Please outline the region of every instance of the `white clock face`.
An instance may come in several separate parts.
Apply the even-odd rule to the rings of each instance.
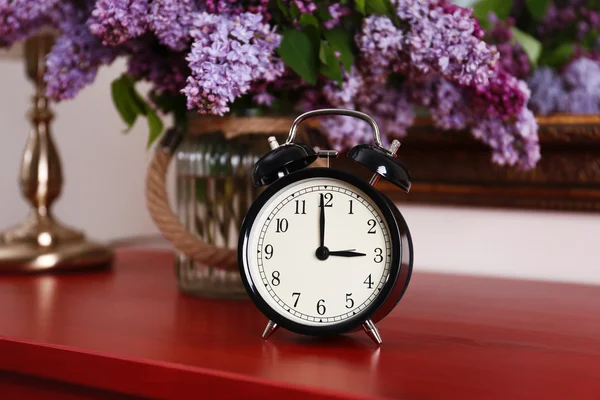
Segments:
[[[357,188],[341,180],[320,177],[301,180],[286,187],[270,198],[257,215],[250,232],[246,250],[248,254],[248,268],[257,291],[269,306],[284,317],[297,323],[310,326],[334,325],[360,315],[379,295],[389,276],[392,253],[392,246],[388,225],[381,212],[374,202]],[[324,217],[324,251],[321,245],[321,209]]]

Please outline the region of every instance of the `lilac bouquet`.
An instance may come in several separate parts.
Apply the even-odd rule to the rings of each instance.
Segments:
[[[480,22],[486,29],[486,41],[496,46],[501,56],[500,62],[504,70],[516,77],[527,81],[531,94],[529,106],[537,115],[547,115],[560,113],[575,114],[600,114],[600,2],[593,0],[510,0],[504,1],[480,0],[473,5]]]
[[[163,131],[161,116],[172,115],[176,124],[184,125],[190,110],[207,115],[275,114],[296,113],[323,107],[349,108],[363,111],[373,116],[383,128],[385,141],[405,135],[417,115],[429,115],[438,128],[447,130],[468,129],[479,140],[491,148],[493,163],[525,169],[533,169],[540,157],[536,119],[528,106],[530,91],[524,79],[529,71],[512,68],[498,49],[503,44],[493,42],[470,10],[444,0],[206,0],[0,0],[0,44],[6,47],[33,34],[42,26],[53,26],[58,32],[56,44],[47,58],[47,94],[56,101],[70,99],[93,81],[99,68],[121,57],[127,58],[127,71],[112,84],[113,101],[124,120],[130,127],[138,117],[146,117],[150,128],[150,143]],[[361,121],[345,117],[332,117],[321,122],[334,148],[341,149],[371,139],[368,127]],[[135,89],[138,81],[149,81],[152,89],[144,96]],[[516,62],[524,56],[515,50]]]

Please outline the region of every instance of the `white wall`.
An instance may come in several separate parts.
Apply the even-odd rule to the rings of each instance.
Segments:
[[[596,283],[600,283],[600,214],[576,214],[553,212],[531,212],[440,207],[400,206],[413,232],[416,254],[415,269]],[[109,88],[111,80],[122,71],[123,65],[119,63],[102,70],[95,84],[83,91],[77,99],[56,106],[57,119],[53,129],[63,162],[65,183],[63,194],[55,209],[58,216],[68,223],[84,229],[89,236],[103,240],[158,233],[145,209],[144,194],[145,167],[149,156],[146,150],[146,130],[142,120],[129,135],[120,134],[123,126],[111,102]],[[21,154],[29,127],[24,115],[29,106],[31,87],[23,73],[19,62],[1,61],[0,66],[0,119],[2,126],[0,153],[0,228],[19,222],[28,210],[18,191],[17,177]]]

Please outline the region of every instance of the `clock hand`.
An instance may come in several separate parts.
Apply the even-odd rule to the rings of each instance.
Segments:
[[[363,253],[355,252],[354,249],[350,249],[352,250],[334,251],[329,251],[328,255],[331,256],[351,257],[367,256],[365,255],[367,254]]]
[[[316,250],[315,254],[318,259],[322,261],[327,259],[329,255],[328,249],[324,246],[325,224],[324,197],[321,193],[320,202],[320,220],[319,224],[320,234],[320,245]]]
[[[324,197],[322,193],[320,196],[320,209],[321,207],[320,214],[320,248],[324,248],[325,247],[324,242],[325,228],[325,224]]]

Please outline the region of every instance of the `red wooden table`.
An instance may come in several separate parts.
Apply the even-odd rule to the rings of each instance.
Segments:
[[[248,300],[222,301],[192,298],[180,294],[176,287],[171,254],[153,250],[120,250],[113,270],[54,276],[0,276],[0,371],[0,399],[119,399],[138,398],[181,399],[230,398],[335,399],[368,398],[435,399],[600,399],[600,287],[428,274],[416,271],[404,300],[389,317],[378,325],[385,343],[378,349],[362,332],[330,339],[309,339],[280,330],[266,342],[259,338],[266,321]]]

